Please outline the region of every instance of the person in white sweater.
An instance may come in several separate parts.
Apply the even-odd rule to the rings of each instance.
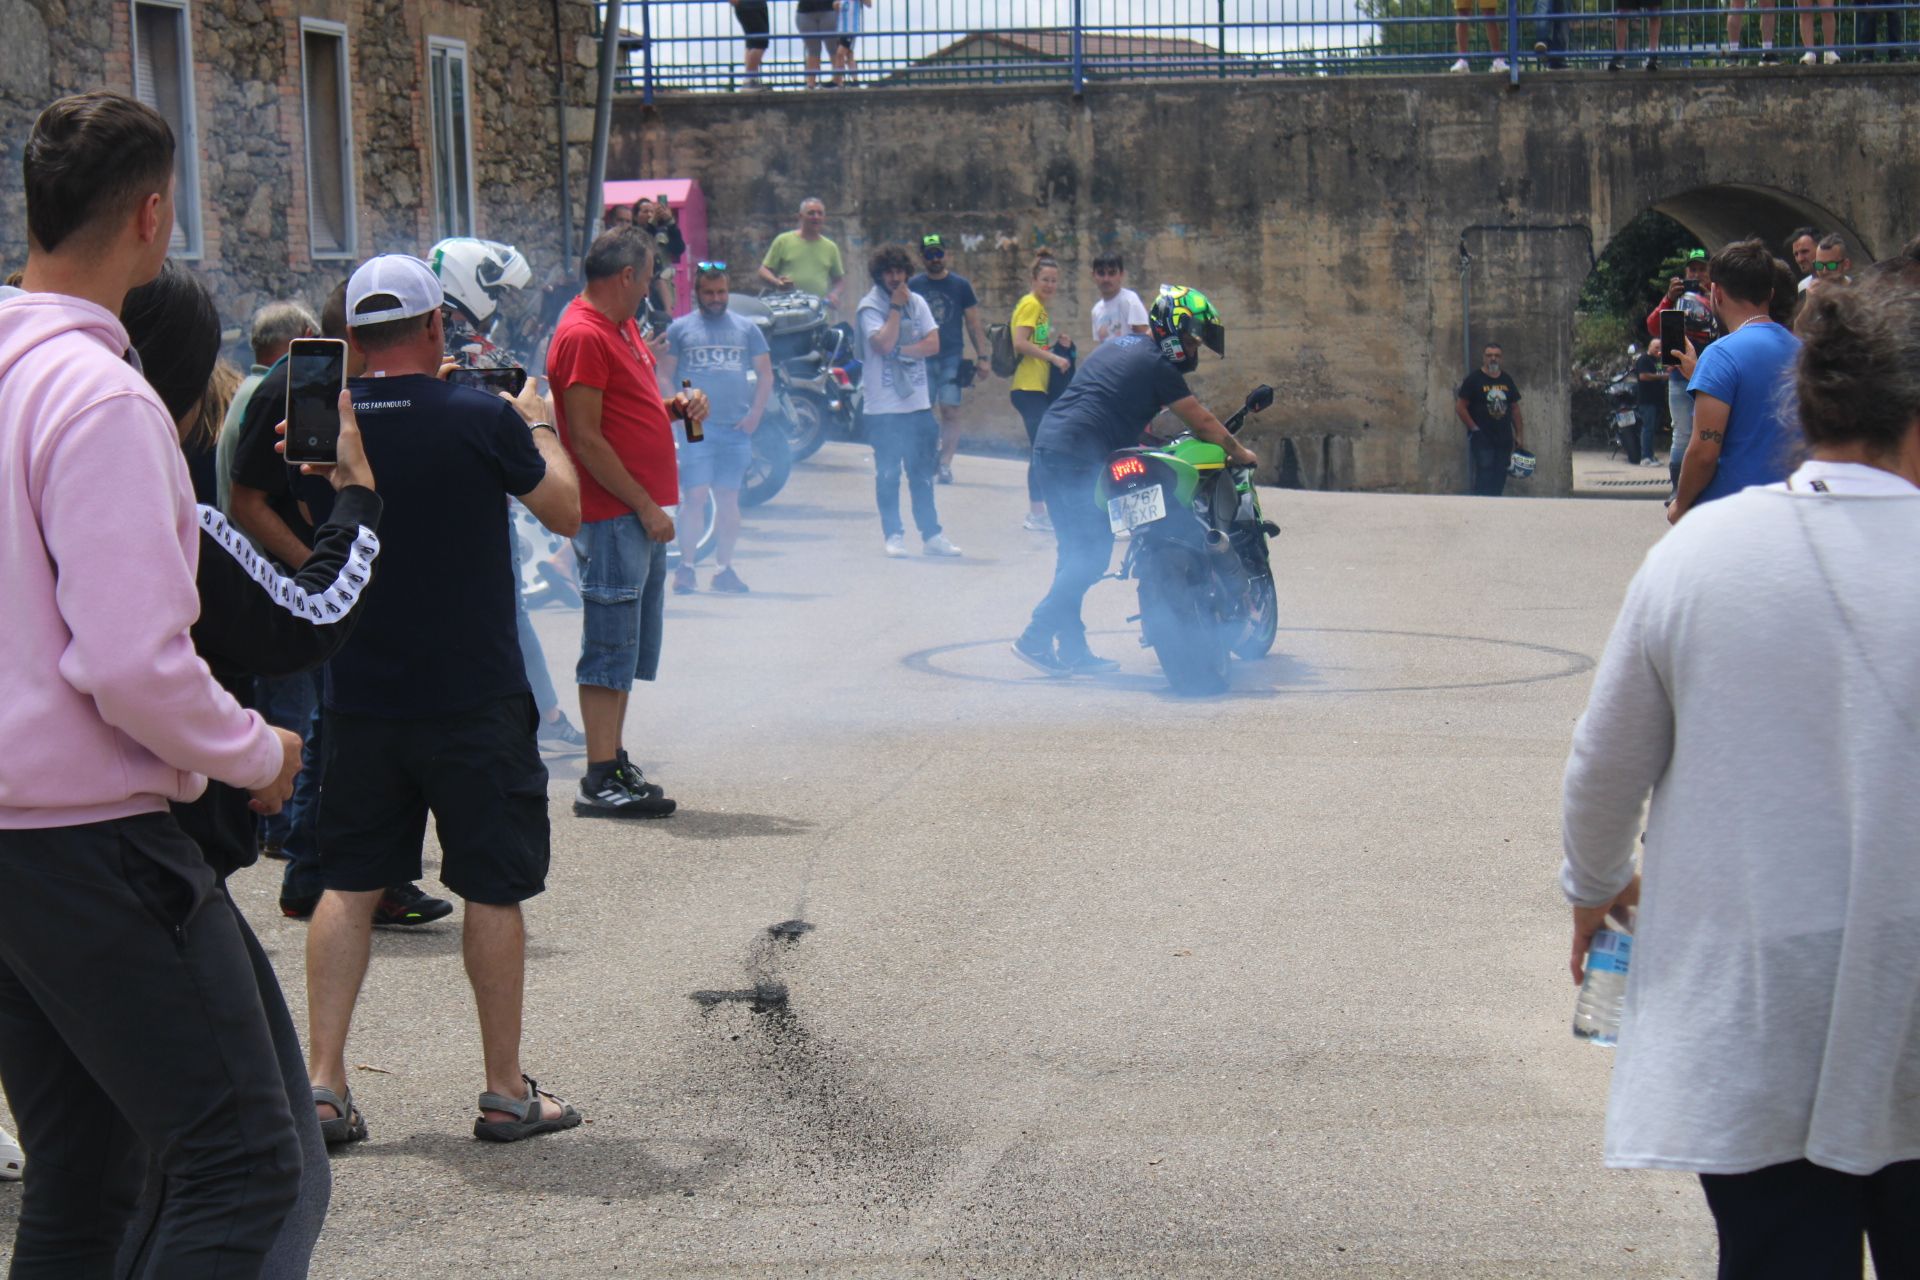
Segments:
[[[1808,459],[1782,484],[1747,490],[1697,511],[1653,549],[1631,584],[1574,740],[1565,778],[1563,890],[1573,907],[1572,974],[1579,981],[1588,944],[1608,913],[1637,905],[1636,938],[1606,1122],[1607,1164],[1696,1172],[1718,1226],[1722,1278],[1860,1276],[1864,1236],[1881,1276],[1920,1276],[1920,853],[1920,389],[1920,263],[1895,259],[1856,284],[1811,295],[1798,324],[1805,342],[1794,376]],[[1644,883],[1633,862],[1644,811]]]

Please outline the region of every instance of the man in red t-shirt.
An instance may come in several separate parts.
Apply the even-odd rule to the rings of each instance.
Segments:
[[[667,546],[675,537],[674,521],[665,509],[680,500],[672,418],[705,419],[706,399],[696,391],[662,401],[652,355],[633,321],[652,284],[654,239],[639,228],[623,225],[596,238],[584,261],[585,291],[564,311],[548,351],[548,368],[562,439],[580,475],[582,526],[574,542],[584,606],[582,654],[575,669],[589,761],[573,805],[576,816],[665,817],[677,806],[628,759],[621,738],[632,681],[655,679],[661,650]]]

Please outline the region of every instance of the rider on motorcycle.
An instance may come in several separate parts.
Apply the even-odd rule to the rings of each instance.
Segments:
[[[1183,286],[1163,285],[1149,313],[1149,335],[1127,334],[1103,343],[1081,363],[1070,385],[1048,409],[1035,437],[1032,460],[1058,541],[1057,565],[1051,588],[1034,611],[1030,624],[1013,645],[1015,656],[1049,675],[1091,674],[1115,669],[1119,664],[1095,656],[1088,648],[1080,612],[1085,592],[1108,571],[1114,538],[1107,516],[1093,500],[1098,472],[1110,453],[1136,445],[1160,409],[1169,408],[1195,437],[1224,448],[1232,464],[1253,466],[1257,460],[1190,391],[1183,375],[1195,369],[1202,344],[1224,357],[1224,324],[1206,296]]]

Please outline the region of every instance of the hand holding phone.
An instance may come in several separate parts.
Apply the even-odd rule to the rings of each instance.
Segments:
[[[376,487],[373,472],[365,454],[361,435],[352,406],[350,392],[342,391],[337,402],[340,421],[335,462],[331,464],[300,463],[300,472],[309,475],[323,474],[336,492],[352,484],[371,489]],[[283,421],[276,426],[276,432],[283,437],[287,436],[288,424]],[[285,446],[284,440],[275,447],[284,454]]]
[[[1686,318],[1684,312],[1676,309],[1670,309],[1660,313],[1660,339],[1662,347],[1661,360],[1667,367],[1679,367],[1686,342],[1684,327]]]
[[[451,368],[444,375],[446,380],[454,384],[489,391],[503,392],[511,398],[519,396],[528,379],[526,370],[518,366],[484,367],[462,367]]]
[[[341,421],[339,403],[345,389],[347,346],[341,339],[303,338],[292,341],[288,355],[287,430],[283,456],[289,464],[333,464],[337,459]]]

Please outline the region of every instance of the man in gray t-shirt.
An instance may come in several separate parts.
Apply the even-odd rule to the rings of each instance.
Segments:
[[[673,322],[666,331],[666,350],[658,363],[664,398],[679,393],[677,379],[684,378],[706,395],[710,408],[703,441],[687,442],[683,423],[675,426],[683,519],[676,521],[682,557],[674,576],[674,592],[685,595],[698,589],[693,559],[705,524],[706,503],[711,492],[715,508],[715,547],[717,571],[709,586],[718,592],[745,593],[748,589],[731,566],[740,526],[739,493],[752,458],[751,436],[761,425],[773,381],[769,346],[756,325],[728,311],[729,285],[724,263],[700,263],[694,278],[698,308]]]
[[[876,492],[887,556],[907,555],[899,503],[899,477],[904,466],[914,516],[927,555],[956,557],[961,553],[941,531],[933,492],[940,433],[931,409],[926,360],[939,352],[941,337],[927,300],[907,287],[913,265],[904,248],[888,244],[875,253],[869,263],[873,287],[857,306],[856,323],[863,362],[863,412],[876,457]]]

